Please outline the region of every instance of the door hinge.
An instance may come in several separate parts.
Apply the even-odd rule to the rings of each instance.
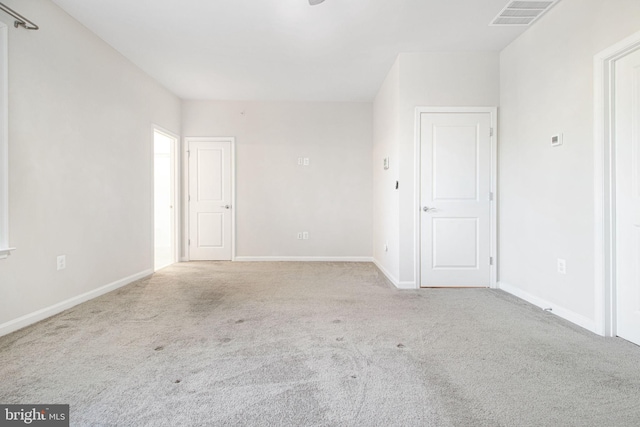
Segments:
[[[492,126],[490,129],[490,135],[491,137],[494,136],[494,129]]]
[[[490,257],[489,260],[489,265],[493,266],[491,265],[493,265],[493,257]]]
[[[489,201],[493,201],[494,199],[494,197],[493,192],[490,192],[489,195]]]
[[[190,239],[188,239],[188,240],[188,244],[190,247],[191,243]]]
[[[190,202],[191,198],[189,194],[188,197],[188,202]]]

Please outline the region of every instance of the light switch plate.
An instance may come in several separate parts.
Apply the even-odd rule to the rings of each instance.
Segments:
[[[66,256],[64,255],[59,255],[61,256],[57,256],[57,271],[62,270],[66,268]]]

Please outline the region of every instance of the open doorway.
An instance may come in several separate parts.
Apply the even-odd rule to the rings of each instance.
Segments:
[[[154,270],[156,271],[177,262],[177,219],[177,190],[176,179],[177,175],[176,158],[178,137],[155,127],[154,132]]]

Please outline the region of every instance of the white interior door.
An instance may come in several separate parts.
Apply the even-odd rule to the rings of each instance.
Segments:
[[[188,144],[189,158],[189,256],[190,260],[232,260],[232,210],[231,151],[231,142],[227,140],[223,141],[215,140],[190,140]]]
[[[491,275],[490,258],[491,242],[491,113],[422,113],[420,117],[421,173],[421,287],[490,287]]]
[[[154,134],[154,270],[158,270],[176,262],[177,257],[176,218],[176,171],[175,162],[177,138],[156,130]]]
[[[616,62],[615,111],[616,191],[616,292],[617,335],[640,345],[640,51],[637,51]]]

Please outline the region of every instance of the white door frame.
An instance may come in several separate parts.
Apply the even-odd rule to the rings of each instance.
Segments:
[[[237,209],[236,198],[236,167],[235,154],[236,148],[235,137],[184,137],[184,163],[185,167],[184,184],[184,192],[185,220],[184,236],[183,243],[185,250],[185,261],[190,261],[190,248],[188,243],[189,235],[189,209],[190,207],[188,199],[189,178],[190,174],[189,167],[189,142],[229,142],[231,149],[231,207],[231,260],[236,261],[236,213]]]
[[[0,260],[8,257],[14,248],[10,247],[9,242],[9,160],[8,135],[8,32],[8,28],[6,22],[0,21]]]
[[[416,280],[416,288],[420,288],[421,274],[421,231],[420,210],[421,188],[421,113],[489,113],[491,117],[491,126],[492,130],[491,141],[491,191],[493,198],[491,205],[490,224],[491,228],[490,235],[490,255],[493,260],[490,270],[490,288],[497,288],[497,190],[497,107],[415,107],[415,195],[414,227],[416,231],[414,236]]]
[[[594,122],[595,150],[594,156],[595,186],[595,258],[594,266],[595,288],[595,309],[596,333],[609,337],[617,335],[616,318],[615,223],[616,212],[615,193],[615,144],[614,137],[615,101],[614,97],[615,79],[615,62],[640,48],[640,31],[594,56],[594,94],[595,118]]]
[[[180,259],[181,226],[180,228],[181,220],[181,195],[180,178],[181,174],[180,161],[181,152],[180,147],[180,137],[174,133],[156,124],[152,125],[154,136],[156,132],[166,136],[174,140],[175,144],[173,148],[174,157],[173,162],[173,167],[175,172],[173,176],[174,195],[173,200],[174,219],[173,223],[174,235],[174,261],[179,263]],[[152,164],[151,170],[152,172],[152,183],[155,183],[155,172],[154,168],[155,158],[154,148],[155,140],[155,136],[152,140],[151,148]],[[152,218],[154,218],[155,212],[155,202],[152,196]],[[155,236],[154,220],[151,221],[152,235]],[[152,247],[154,263],[155,261],[155,243]]]

